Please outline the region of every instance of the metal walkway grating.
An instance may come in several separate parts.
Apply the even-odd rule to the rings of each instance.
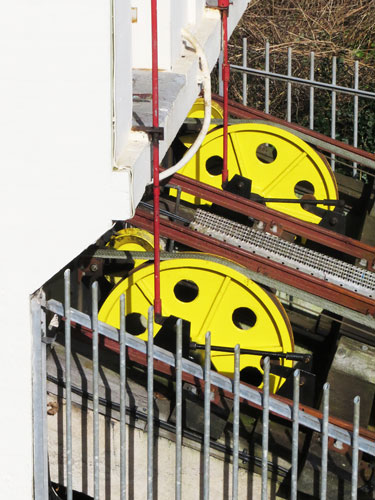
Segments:
[[[363,269],[296,244],[283,240],[276,236],[254,229],[200,209],[198,209],[190,226],[194,230],[266,258],[320,279],[339,286],[370,298],[375,297],[375,273]]]

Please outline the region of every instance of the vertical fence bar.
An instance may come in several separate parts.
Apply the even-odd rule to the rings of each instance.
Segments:
[[[222,78],[223,58],[223,50],[221,50],[219,55],[218,62],[218,74],[219,90],[219,94],[222,98],[223,97],[224,91],[224,86]]]
[[[181,500],[182,478],[182,320],[178,319],[176,327],[177,338],[176,341],[176,459],[175,482],[175,500]]]
[[[291,105],[292,93],[291,95],[292,87],[291,82],[288,81],[287,86],[287,121],[291,123]],[[292,76],[292,48],[290,47],[289,46],[288,51],[287,73],[288,76]]]
[[[358,147],[358,95],[354,95],[354,106],[353,129],[353,143],[354,147]],[[355,60],[354,71],[354,89],[358,91],[359,85],[359,62]],[[353,161],[353,177],[357,177],[357,163]]]
[[[297,487],[298,465],[298,458],[299,416],[299,405],[300,383],[300,371],[296,369],[294,373],[293,396],[293,416],[292,439],[292,463],[291,486],[291,500],[297,500]]]
[[[270,358],[266,357],[264,360],[263,391],[263,410],[262,433],[262,474],[261,497],[262,500],[267,500],[267,490],[268,468],[268,450],[269,428],[269,385],[270,363]]]
[[[234,351],[234,374],[233,391],[234,395],[233,408],[233,470],[232,493],[232,499],[235,500],[238,498],[238,475],[239,453],[239,419],[240,421],[239,411],[240,395],[239,397],[240,389],[240,345],[236,344]]]
[[[123,293],[120,298],[120,500],[126,500],[126,333],[125,310],[125,296]]]
[[[242,100],[244,106],[247,106],[247,73],[243,72],[242,78],[243,90],[243,96]],[[242,55],[242,61],[243,67],[247,68],[247,38],[243,38]]]
[[[270,80],[267,76],[265,79],[265,113],[269,113],[269,86]],[[269,42],[267,39],[265,47],[265,72],[269,72],[270,68],[269,53]]]
[[[94,499],[99,500],[99,341],[98,318],[98,285],[96,281],[92,285],[92,328],[93,332],[92,341],[93,371],[93,444],[94,466]]]
[[[33,421],[34,487],[34,500],[48,500],[49,496],[48,487],[48,467],[47,424],[46,397],[47,393],[46,388],[46,345],[42,340],[46,330],[45,319],[45,313],[42,309],[42,302],[44,299],[43,294],[39,293],[31,299],[32,332],[33,340],[33,366],[32,379],[33,401]]]
[[[314,128],[314,88],[311,84],[310,88],[310,92],[309,121],[309,126],[312,131]],[[315,54],[312,50],[312,52],[310,52],[310,81],[314,83],[315,75]]]
[[[147,397],[148,395],[147,404],[147,431],[148,429],[147,438],[147,500],[153,500],[153,442],[154,442],[153,395],[154,391],[153,386],[153,330],[154,310],[151,305],[148,310],[148,333],[147,356]]]
[[[330,384],[326,382],[323,387],[323,410],[322,433],[321,442],[322,446],[321,457],[321,473],[320,496],[320,500],[326,500],[327,496],[327,477],[328,455],[328,429],[329,407],[329,398]]]
[[[71,313],[70,290],[70,269],[66,269],[64,273],[64,303],[65,325],[65,372],[66,381],[65,379],[66,387],[66,478],[67,488],[66,492],[67,496],[67,500],[72,500],[72,422],[71,418],[72,414],[71,385]]]
[[[331,95],[331,138],[336,139],[336,91],[332,90]],[[336,86],[337,60],[335,55],[332,59],[332,84]],[[331,167],[334,172],[335,169],[335,154],[331,153]]]
[[[359,448],[358,449],[359,434],[360,412],[360,397],[356,396],[353,401],[354,405],[353,427],[352,448],[352,473],[351,496],[352,500],[357,500],[358,480],[358,474],[359,458],[358,454]]]
[[[203,500],[209,500],[209,477],[210,455],[210,410],[211,388],[211,333],[207,331],[205,338],[205,355],[204,378],[205,382],[204,395],[204,473]]]

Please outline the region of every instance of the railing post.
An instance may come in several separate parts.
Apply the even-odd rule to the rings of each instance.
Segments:
[[[71,388],[71,306],[70,269],[66,269],[64,273],[64,303],[65,325],[65,373],[66,395],[66,473],[67,495],[67,500],[72,500],[72,431],[72,411]]]
[[[153,344],[154,322],[154,310],[151,305],[148,310],[148,331],[147,354],[147,500],[153,500],[153,476],[154,464],[153,460],[154,446],[154,410],[153,406],[154,402],[154,380],[153,382],[154,372],[153,366],[154,360],[154,348]]]
[[[265,79],[265,113],[269,113],[269,84],[270,80],[267,76]],[[270,68],[269,53],[269,42],[267,39],[265,47],[265,72],[269,72]]]
[[[123,293],[120,298],[120,333],[119,337],[120,341],[120,500],[126,500],[126,419],[126,335],[125,304],[125,296]]]
[[[291,95],[292,86],[290,81],[288,81],[287,86],[287,121],[291,123],[291,105],[292,93]],[[292,50],[290,46],[288,49],[288,60],[287,73],[290,78],[292,75]]]
[[[211,336],[210,332],[207,332],[205,338],[205,354],[204,377],[205,386],[204,387],[204,471],[203,500],[209,500],[209,487],[210,483],[209,479],[210,459],[210,421],[211,399]]]
[[[312,84],[310,87],[310,96],[309,117],[309,126],[312,131],[314,128],[314,88]],[[314,83],[315,75],[315,53],[311,51],[310,56],[310,81]]]
[[[298,467],[298,456],[299,450],[298,446],[299,442],[299,416],[300,382],[300,372],[298,369],[294,371],[293,388],[293,415],[292,438],[292,462],[291,485],[291,500],[297,500],[297,489]]]
[[[332,90],[331,94],[332,98],[331,105],[331,138],[336,139],[336,91]],[[336,78],[337,60],[335,56],[332,59],[332,85],[336,85]],[[334,172],[335,169],[335,154],[331,153],[331,167]]]
[[[267,500],[268,496],[267,493],[268,471],[268,452],[269,430],[269,393],[270,389],[269,385],[270,365],[270,358],[266,357],[264,360],[263,391],[263,399],[262,404],[263,408],[262,425],[262,475],[261,496],[261,500]]]
[[[243,97],[242,101],[244,106],[247,106],[247,76],[246,72],[243,72],[242,78],[243,88]],[[247,38],[243,38],[242,55],[242,61],[243,67],[247,68]]]
[[[33,456],[34,478],[34,500],[48,500],[49,496],[48,487],[48,454],[47,445],[48,441],[47,434],[46,368],[46,344],[42,341],[46,333],[46,320],[42,305],[45,301],[44,293],[41,291],[34,295],[31,301],[32,334],[33,348],[32,372],[33,382]]]
[[[353,143],[354,147],[358,148],[358,95],[354,95],[354,104],[353,127]],[[354,89],[358,91],[359,85],[359,65],[358,61],[355,61],[354,70]],[[357,163],[353,161],[353,177],[357,177]]]

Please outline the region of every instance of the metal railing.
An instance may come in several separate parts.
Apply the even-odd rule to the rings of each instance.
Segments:
[[[247,39],[244,37],[242,48],[242,65],[230,64],[230,68],[236,72],[242,72],[242,103],[247,106],[252,104],[248,102],[248,94],[249,88],[248,75],[264,79],[264,111],[270,114],[270,81],[281,81],[287,83],[286,102],[286,120],[292,122],[292,85],[309,87],[309,128],[314,131],[315,123],[315,89],[325,90],[331,94],[331,100],[330,119],[331,123],[330,132],[331,138],[336,139],[337,109],[337,94],[346,94],[353,97],[353,120],[352,124],[353,132],[352,137],[346,137],[342,140],[352,143],[354,147],[358,147],[359,123],[359,98],[370,100],[375,100],[375,92],[359,89],[359,63],[355,60],[353,69],[354,77],[354,83],[353,87],[342,86],[337,84],[337,57],[332,57],[331,66],[331,82],[322,82],[315,79],[315,53],[310,51],[309,62],[309,79],[300,78],[292,75],[292,65],[293,59],[292,50],[289,46],[287,53],[287,61],[285,73],[270,72],[270,45],[268,40],[265,45],[264,62],[264,70],[254,68],[248,65],[248,48]],[[222,84],[220,80],[222,59],[219,57],[219,94],[222,95]],[[334,171],[336,162],[335,154],[331,153],[331,166]],[[353,176],[357,176],[357,163],[352,164]]]
[[[357,498],[358,473],[358,456],[359,450],[375,457],[375,442],[359,433],[359,419],[360,405],[359,396],[353,399],[353,430],[329,421],[329,383],[325,384],[323,390],[323,413],[319,414],[302,409],[299,404],[300,384],[300,370],[294,370],[293,402],[288,402],[270,394],[270,360],[267,356],[264,361],[263,391],[240,383],[240,346],[236,345],[234,360],[234,380],[229,379],[210,369],[211,349],[210,331],[206,335],[204,367],[182,357],[182,320],[177,320],[177,333],[176,354],[171,353],[153,344],[154,331],[153,320],[154,312],[151,306],[148,311],[148,342],[126,333],[125,314],[125,296],[120,297],[120,330],[98,321],[98,290],[97,283],[92,284],[92,315],[90,316],[72,308],[70,304],[70,270],[65,273],[65,305],[53,299],[46,301],[42,293],[33,297],[31,303],[34,352],[33,377],[34,391],[33,395],[34,419],[34,500],[47,499],[49,494],[46,407],[46,346],[52,341],[46,334],[46,312],[52,313],[65,321],[65,371],[64,376],[66,396],[65,459],[67,499],[72,499],[72,406],[71,359],[73,354],[71,349],[71,324],[78,325],[90,333],[92,339],[93,401],[93,435],[94,463],[93,472],[94,498],[99,499],[99,432],[99,396],[98,383],[100,360],[99,339],[108,339],[119,343],[120,389],[120,499],[127,498],[126,468],[127,464],[127,444],[125,432],[127,403],[126,391],[127,377],[127,351],[133,351],[147,356],[147,483],[147,498],[151,500],[154,496],[154,466],[153,462],[155,441],[154,422],[154,362],[175,372],[176,398],[175,434],[176,438],[175,485],[175,499],[181,499],[184,487],[182,480],[182,382],[187,377],[204,387],[203,491],[203,498],[208,500],[210,491],[210,455],[211,389],[217,388],[233,399],[233,444],[232,499],[238,498],[239,447],[239,406],[240,400],[262,410],[261,499],[266,500],[268,496],[269,445],[268,441],[270,413],[292,422],[291,479],[291,498],[297,498],[299,429],[303,427],[321,433],[322,444],[320,498],[327,499],[328,437],[352,447],[351,499]]]

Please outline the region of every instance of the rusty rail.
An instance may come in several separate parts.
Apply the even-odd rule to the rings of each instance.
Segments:
[[[181,187],[185,192],[209,201],[234,211],[264,222],[267,230],[273,234],[281,235],[282,231],[286,231],[339,251],[345,254],[366,260],[368,269],[373,271],[375,267],[375,248],[352,238],[334,232],[312,223],[305,222],[269,208],[261,204],[218,189],[181,175],[175,174],[170,182]]]
[[[307,277],[306,274],[260,256],[250,253],[245,250],[217,240],[188,228],[161,218],[160,235],[172,239],[200,251],[217,255],[235,262],[251,270],[282,282],[286,284],[320,297],[362,314],[375,316],[375,301],[351,291],[321,280],[312,276]],[[138,209],[134,217],[128,222],[145,230],[152,231],[152,214],[144,210]]]

